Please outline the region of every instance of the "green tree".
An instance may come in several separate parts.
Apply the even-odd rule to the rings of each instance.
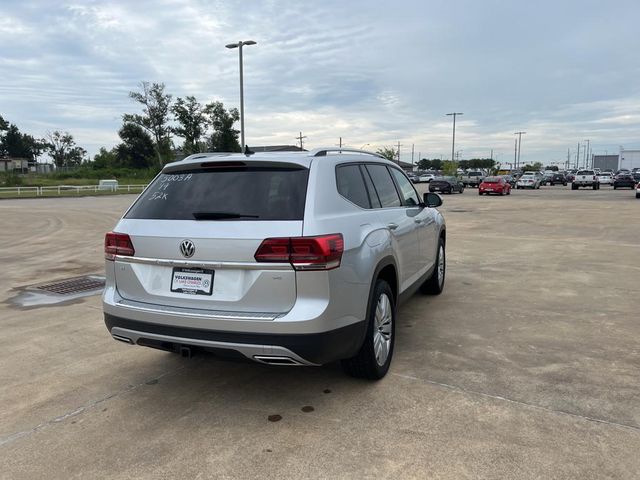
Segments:
[[[386,146],[380,148],[376,150],[376,153],[393,162],[397,162],[397,151],[392,147]]]
[[[536,162],[533,164],[528,164],[523,167],[522,166],[522,171],[537,171],[541,170],[543,166],[541,162]]]
[[[458,166],[457,162],[451,161],[444,161],[442,166],[443,174],[447,176],[456,176],[457,174],[457,170]]]
[[[214,129],[208,141],[208,147],[214,152],[240,152],[241,148],[238,139],[240,131],[233,128],[235,122],[239,121],[239,114],[238,110],[234,108],[226,110],[222,102],[211,102],[204,107],[204,112],[207,116],[209,124]]]
[[[118,166],[118,162],[117,155],[115,149],[109,150],[108,151],[105,147],[101,147],[98,153],[94,156],[93,163],[93,168],[99,169],[112,168]]]
[[[46,142],[46,150],[49,154],[57,167],[70,166],[81,163],[86,151],[76,145],[72,135],[67,132],[53,131],[55,132],[48,132]]]
[[[169,119],[172,95],[165,93],[165,87],[164,83],[151,83],[144,81],[140,83],[141,92],[135,92],[133,91],[129,92],[129,97],[142,105],[143,114],[123,114],[123,120],[125,124],[130,123],[135,124],[141,127],[151,134],[155,143],[155,151],[159,165],[163,166],[163,155],[168,158],[168,154],[171,146]]]
[[[424,158],[420,160],[419,160],[417,164],[418,169],[423,170],[427,170],[432,167],[432,161],[425,158]]]
[[[173,128],[173,132],[185,140],[182,148],[185,154],[200,153],[202,145],[201,139],[205,135],[208,125],[208,120],[202,105],[198,102],[194,96],[187,96],[185,99],[178,97],[171,109],[179,126]]]
[[[125,123],[121,128],[118,133],[122,141],[115,149],[118,165],[133,168],[147,168],[152,165],[155,151],[154,144],[152,138],[143,128],[136,124],[130,123]]]
[[[443,168],[443,161],[440,159],[432,159],[431,162],[431,168],[435,170],[442,170]]]

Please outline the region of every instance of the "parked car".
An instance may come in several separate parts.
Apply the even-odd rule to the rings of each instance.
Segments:
[[[601,172],[603,173],[597,174],[600,185],[608,185],[610,186],[613,185],[613,178],[611,174],[609,173]]]
[[[636,199],[640,199],[640,181],[638,184],[637,182],[636,189]]]
[[[594,190],[599,189],[600,185],[599,181],[597,176],[593,170],[581,170],[577,172],[575,177],[572,183],[572,190],[576,190],[581,187],[590,187]]]
[[[511,189],[511,185],[502,177],[495,176],[493,177],[486,177],[483,181],[479,186],[478,191],[479,195],[488,194],[510,195]]]
[[[484,173],[477,171],[471,171],[464,174],[460,177],[460,180],[466,188],[468,186],[474,187],[478,187],[482,181],[484,177]]]
[[[403,171],[377,154],[364,154],[335,149],[261,154],[197,154],[166,165],[105,237],[106,286],[103,295],[104,322],[113,338],[125,343],[162,349],[188,356],[197,348],[244,357],[261,363],[280,365],[319,365],[339,360],[348,374],[371,379],[382,378],[387,372],[393,356],[398,303],[417,290],[437,295],[444,289],[446,232],[444,218],[437,208],[443,202],[437,194],[427,193],[421,199]]]
[[[632,175],[634,179],[636,182],[640,182],[640,171],[635,171],[637,172],[633,172]]]
[[[637,182],[635,181],[633,176],[629,173],[622,173],[615,176],[613,183],[613,189],[624,188],[635,188]]]
[[[516,185],[516,189],[525,189],[523,188],[539,189],[541,184],[541,178],[538,172],[525,172],[518,180]]]
[[[427,183],[432,181],[435,177],[435,175],[433,174],[422,174],[421,176],[420,174],[419,181],[421,183]]]
[[[429,189],[430,192],[439,192],[446,193],[450,194],[454,192],[463,193],[465,186],[462,181],[455,177],[451,176],[446,176],[442,177],[437,177],[430,182]]]
[[[503,175],[504,180],[509,184],[512,188],[516,186],[517,180],[515,176],[511,175]]]
[[[567,186],[567,181],[565,175],[562,173],[554,172],[553,174],[547,175],[543,178],[542,185],[549,185],[553,186],[558,184],[562,184],[563,186]]]

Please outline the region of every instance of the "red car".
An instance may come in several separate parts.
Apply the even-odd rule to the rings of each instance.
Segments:
[[[479,186],[478,191],[479,195],[496,193],[500,195],[510,195],[511,189],[511,185],[502,177],[486,177]]]

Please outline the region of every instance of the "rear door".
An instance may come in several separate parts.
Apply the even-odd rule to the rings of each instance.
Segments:
[[[435,215],[435,210],[422,206],[417,192],[413,186],[406,178],[403,172],[395,168],[390,168],[399,190],[403,203],[407,208],[407,214],[413,219],[418,235],[419,246],[418,253],[415,258],[417,268],[416,272],[420,274],[424,273],[435,261],[438,233],[436,228]]]
[[[404,205],[397,187],[387,166],[380,164],[367,164],[365,169],[369,175],[381,207],[378,211],[382,222],[389,230],[395,243],[394,248],[399,264],[400,287],[402,291],[411,284],[420,267],[419,259],[420,251],[417,225],[414,219],[417,210],[415,206]]]
[[[228,311],[283,313],[294,305],[296,294],[295,272],[289,264],[256,263],[253,256],[264,238],[301,236],[308,175],[308,169],[300,165],[257,162],[207,162],[208,167],[187,168],[160,174],[126,214],[115,230],[130,235],[135,251],[135,257],[116,257],[116,284],[119,294],[126,299],[149,304]],[[203,280],[207,288],[191,289],[182,282],[193,278]]]

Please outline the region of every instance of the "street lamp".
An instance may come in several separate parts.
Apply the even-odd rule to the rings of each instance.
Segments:
[[[586,138],[585,142],[587,142],[587,146],[585,152],[585,168],[589,168],[590,167],[589,163],[590,144],[590,140]]]
[[[452,148],[451,159],[452,163],[454,161],[455,149],[455,133],[456,117],[460,115],[460,116],[464,114],[460,112],[454,112],[446,114],[446,116],[453,116],[453,131]]]
[[[527,133],[528,132],[520,131],[519,132],[515,132],[514,135],[518,135],[518,143],[517,156],[516,167],[517,169],[520,165],[520,157],[521,141],[521,137],[522,135]]]
[[[243,82],[243,46],[248,45],[254,45],[258,42],[251,40],[246,41],[240,41],[236,43],[227,44],[225,47],[231,49],[238,48],[239,52],[239,66],[240,88],[240,111],[241,145],[241,151],[244,152],[245,148],[245,140],[244,117],[244,105]]]

